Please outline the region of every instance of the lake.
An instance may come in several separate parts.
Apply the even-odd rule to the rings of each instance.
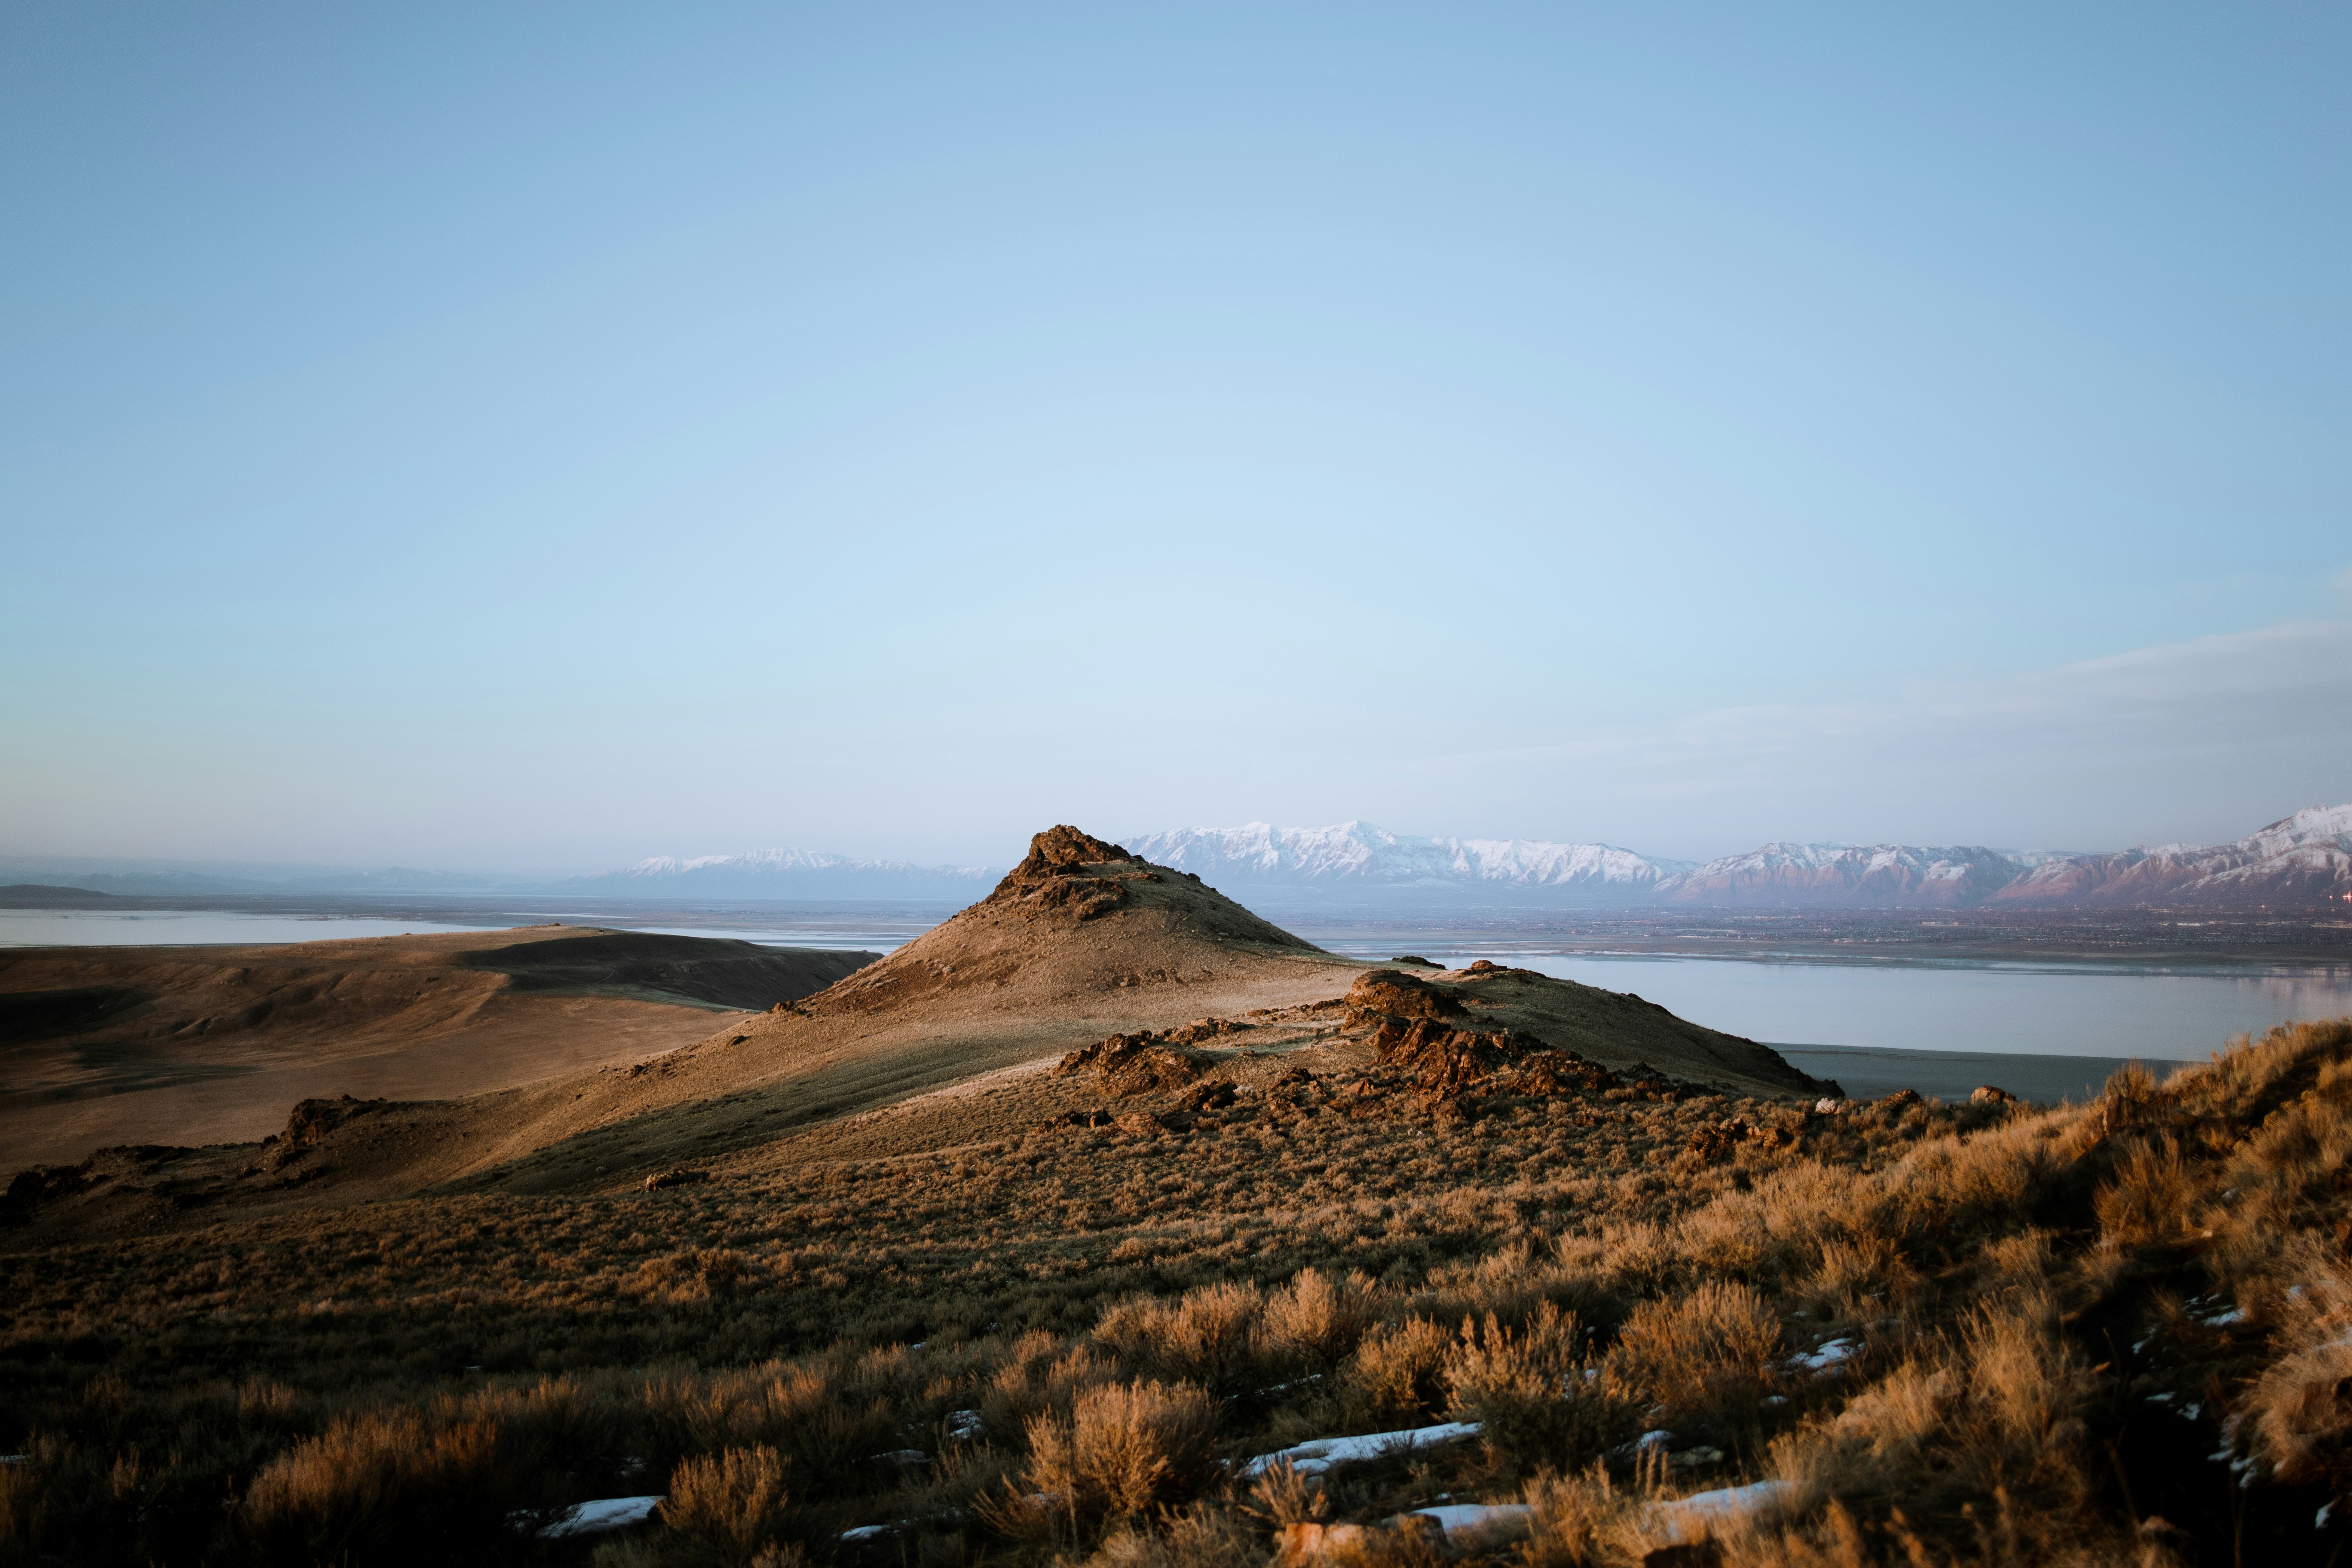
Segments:
[[[1644,998],[1711,1027],[1777,1045],[1938,1053],[2200,1060],[2236,1035],[2291,1020],[2352,1015],[2352,964],[2147,966],[2116,963],[1936,961],[1850,962],[1544,952],[1540,943],[1483,939],[1470,945],[1434,932],[1414,938],[1301,931],[1337,952],[1381,959],[1409,951],[1454,967],[1480,956]],[[180,910],[0,910],[0,946],[260,943],[499,928],[502,925],[400,918]],[[546,910],[528,917],[786,945],[887,952],[926,931],[945,911],[814,910],[737,910],[683,918],[681,909],[633,918],[611,910]]]
[[[463,931],[495,930],[506,927],[384,918],[285,914],[255,914],[196,910],[0,910],[0,947],[118,945],[152,946],[279,943]]]
[[[1643,998],[1713,1028],[1766,1042],[1946,1053],[1985,1053],[2201,1060],[2239,1033],[2258,1033],[2280,1022],[2352,1015],[2352,965],[2237,965],[2147,967],[2118,963],[1903,961],[1853,962],[1500,952],[1484,943],[1476,953],[1431,951],[1417,954],[1453,967],[1482,957]],[[1363,956],[1391,956],[1396,950],[1347,942]]]

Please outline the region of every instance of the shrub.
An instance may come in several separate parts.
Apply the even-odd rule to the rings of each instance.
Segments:
[[[1444,1403],[1445,1367],[1453,1349],[1453,1338],[1440,1324],[1424,1318],[1412,1318],[1400,1324],[1383,1326],[1363,1339],[1343,1373],[1339,1392],[1341,1421],[1349,1432],[1378,1431],[1417,1424]]]
[[[786,1461],[774,1448],[761,1445],[750,1447],[730,1447],[714,1455],[688,1458],[677,1466],[659,1513],[668,1527],[698,1542],[727,1564],[748,1566],[760,1555],[772,1555],[784,1525],[790,1500],[785,1486]]]
[[[1139,1297],[1114,1305],[1099,1319],[1093,1336],[1133,1371],[1192,1382],[1220,1392],[1237,1392],[1257,1380],[1256,1340],[1265,1298],[1255,1285],[1227,1282],[1193,1289],[1172,1302]]]
[[[1069,1418],[1043,1415],[1029,1424],[1028,1492],[995,1512],[999,1525],[1021,1531],[1024,1514],[1041,1514],[1066,1523],[1080,1537],[1091,1537],[1104,1523],[1127,1521],[1192,1494],[1211,1475],[1217,1404],[1205,1390],[1188,1384],[1167,1385],[1155,1381],[1110,1384],[1081,1394]]]
[[[43,1542],[48,1513],[49,1471],[55,1450],[46,1444],[47,1451],[27,1457],[15,1464],[0,1465],[0,1562],[31,1557]]]
[[[2103,1232],[2117,1241],[2137,1244],[2179,1237],[2188,1226],[2198,1186],[2183,1162],[2177,1138],[2168,1135],[2157,1142],[2136,1142],[2117,1163],[2113,1179],[2097,1189],[2093,1202]]]
[[[1586,1336],[1575,1317],[1548,1302],[1516,1333],[1490,1313],[1482,1330],[1467,1320],[1444,1369],[1453,1410],[1461,1418],[1478,1422],[1488,1443],[1525,1467],[1538,1462],[1574,1467],[1632,1434],[1632,1411],[1614,1394],[1586,1354]]]
[[[506,1541],[507,1517],[524,1500],[504,1461],[497,1423],[478,1420],[435,1425],[412,1410],[370,1410],[336,1419],[321,1436],[302,1440],[261,1468],[247,1494],[239,1521],[261,1561],[289,1563],[404,1562],[428,1555],[476,1561]]]
[[[1264,1560],[1263,1548],[1245,1521],[1230,1507],[1198,1503],[1185,1510],[1165,1513],[1155,1529],[1133,1524],[1108,1535],[1089,1563],[1089,1568],[1258,1568]]]
[[[1669,1417],[1736,1423],[1750,1419],[1768,1389],[1770,1359],[1780,1345],[1781,1329],[1777,1316],[1757,1292],[1744,1285],[1708,1281],[1681,1297],[1646,1301],[1635,1308],[1609,1359],[1612,1372],[1666,1407]]]
[[[1260,1327],[1264,1360],[1285,1372],[1300,1371],[1328,1372],[1354,1352],[1376,1316],[1372,1285],[1360,1271],[1338,1279],[1317,1268],[1301,1270],[1287,1286],[1265,1294]]]

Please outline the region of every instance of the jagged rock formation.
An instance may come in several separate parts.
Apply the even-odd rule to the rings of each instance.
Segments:
[[[1425,1092],[1448,1096],[1489,1082],[1512,1093],[1546,1096],[1568,1092],[1597,1092],[1620,1086],[1618,1077],[1575,1053],[1559,1050],[1532,1035],[1507,1027],[1487,1030],[1457,1026],[1452,1020],[1466,1018],[1469,1012],[1460,1001],[1423,978],[1395,971],[1374,971],[1360,978],[1348,994],[1348,1026],[1368,1032],[1377,1065],[1402,1071]],[[1499,968],[1481,960],[1488,971]]]

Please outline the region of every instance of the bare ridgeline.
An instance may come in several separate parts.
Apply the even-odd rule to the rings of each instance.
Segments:
[[[1762,1047],[1625,996],[1504,967],[1350,963],[1309,946],[1190,879],[1066,826],[1045,833],[992,895],[888,958],[674,1048],[452,1100],[310,1099],[261,1143],[121,1147],[15,1178],[0,1259],[0,1562],[952,1565],[1098,1561],[1106,1568],[1487,1560],[1524,1564],[2334,1562],[2352,1481],[2352,1022],[2292,1026],[2159,1085],[2128,1068],[2089,1106],[1847,1100]]]

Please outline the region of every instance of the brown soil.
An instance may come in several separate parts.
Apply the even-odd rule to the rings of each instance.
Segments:
[[[1139,1128],[1181,1126],[1193,1099],[1268,1096],[1296,1067],[1355,1086],[1349,1115],[1428,1114],[1426,1086],[1378,1068],[1380,1021],[1401,1005],[1478,1033],[1509,1036],[1517,1084],[1594,1089],[1596,1063],[1670,1095],[1677,1079],[1746,1094],[1811,1096],[1822,1089],[1763,1047],[1693,1026],[1638,999],[1489,964],[1423,977],[1339,958],[1297,939],[1184,874],[1148,864],[1072,828],[1055,828],[989,897],[889,956],[782,1010],[726,1023],[660,1059],[622,1065],[623,1051],[561,1077],[444,1103],[394,1106],[329,1133],[298,1173],[259,1168],[250,1151],[142,1151],[136,1171],[40,1208],[33,1228],[46,1235],[209,1223],[281,1209],[399,1196],[421,1191],[598,1194],[641,1186],[646,1175],[689,1165],[726,1183],[840,1159],[889,1157],[959,1147],[1061,1120],[1111,1114]],[[1060,1058],[1123,1034],[1142,1046],[1112,1051],[1120,1071],[1049,1073]],[[1475,1073],[1454,1084],[1446,1115],[1476,1114]]]
[[[249,947],[26,949],[0,954],[0,1144],[9,1166],[79,1159],[100,1144],[202,1144],[256,1140],[280,1128],[296,1100],[346,1094],[411,1100],[471,1095],[665,1052],[709,1036],[721,1013],[797,1000],[872,960],[873,954],[761,948],[752,944],[550,925],[501,933],[466,932]]]

